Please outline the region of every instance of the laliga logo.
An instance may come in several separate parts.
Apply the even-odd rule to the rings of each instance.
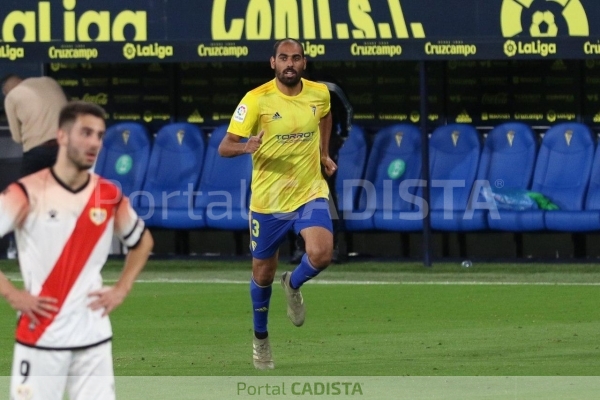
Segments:
[[[123,50],[123,55],[126,59],[130,60],[136,57],[136,52],[135,45],[131,44],[132,43],[128,43],[124,45]]]
[[[530,42],[524,42],[520,41],[516,42],[512,40],[507,40],[504,45],[504,52],[508,57],[512,57],[517,54],[530,55],[539,55],[543,57],[557,53],[557,47],[555,43],[545,43],[539,40]]]
[[[566,24],[568,31],[568,36],[589,36],[589,26],[586,12],[580,0],[503,0],[501,11],[501,23],[502,33],[504,37],[513,37],[521,34],[524,30],[523,24],[531,37],[556,37],[559,33],[559,26]],[[553,10],[559,12],[558,16]]]
[[[512,57],[516,55],[517,51],[517,45],[515,41],[511,40],[507,40],[504,45],[504,51],[507,56]]]
[[[137,57],[156,57],[160,59],[164,59],[166,57],[170,57],[174,54],[172,46],[162,46],[157,43],[145,45],[138,44],[126,43],[123,47],[123,55],[127,60],[131,60]]]

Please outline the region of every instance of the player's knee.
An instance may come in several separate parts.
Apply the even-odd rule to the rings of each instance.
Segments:
[[[253,274],[253,279],[257,285],[262,286],[268,286],[272,284],[274,280],[274,274],[269,272],[270,271],[254,271]]]
[[[252,276],[255,283],[261,286],[267,286],[273,283],[276,271],[277,264],[273,262],[266,262],[263,260],[255,260],[253,261]]]
[[[332,248],[320,246],[312,249],[307,249],[307,254],[310,261],[313,267],[320,269],[324,268],[330,265],[332,257],[333,250]]]
[[[260,276],[253,276],[254,282],[259,286],[264,287],[272,285],[274,278],[272,277],[264,276],[258,275]]]

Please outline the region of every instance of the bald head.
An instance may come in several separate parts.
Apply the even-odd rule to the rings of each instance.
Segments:
[[[302,45],[298,40],[291,38],[287,38],[280,40],[275,43],[273,49],[273,57],[277,59],[279,48],[284,44],[291,44],[297,46],[299,50],[298,50],[300,54],[304,57],[304,49]]]

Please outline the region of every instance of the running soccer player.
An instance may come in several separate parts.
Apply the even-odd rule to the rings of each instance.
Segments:
[[[116,185],[89,172],[100,150],[105,129],[104,110],[96,105],[83,102],[70,102],[61,110],[57,138],[60,150],[54,166],[29,175],[10,185],[0,196],[0,236],[15,230],[17,240],[20,270],[24,281],[24,290],[18,289],[0,272],[0,293],[19,314],[16,333],[10,390],[10,399],[49,400],[62,400],[66,390],[71,400],[115,400],[114,377],[111,346],[112,332],[108,314],[123,302],[146,262],[153,245],[152,237]],[[130,249],[120,279],[113,287],[103,287],[100,271],[107,260],[114,232]]]
[[[306,253],[294,271],[283,273],[281,281],[288,304],[287,315],[295,326],[302,326],[305,318],[305,308],[300,288],[306,282],[316,276],[330,264],[333,250],[332,222],[328,206],[328,187],[321,171],[321,163],[327,176],[333,174],[337,167],[329,156],[329,140],[332,124],[329,91],[325,85],[301,78],[307,64],[302,45],[297,40],[287,38],[275,43],[270,65],[275,72],[274,79],[248,92],[240,102],[232,118],[226,135],[219,146],[220,156],[231,157],[251,153],[253,160],[251,211],[250,219],[251,251],[253,257],[250,290],[253,309],[254,336],[253,341],[253,364],[258,369],[274,369],[274,364],[268,336],[267,323],[272,286],[278,263],[278,249],[291,228],[306,241]],[[244,143],[241,138],[249,138]]]

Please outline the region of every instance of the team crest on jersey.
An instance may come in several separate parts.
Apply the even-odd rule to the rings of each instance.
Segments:
[[[243,104],[240,104],[237,108],[234,114],[233,119],[238,122],[243,123],[245,119],[247,112],[247,106]]]
[[[316,112],[317,108],[315,105],[310,105],[311,111],[312,109],[313,116],[316,116]]]
[[[107,217],[107,211],[106,209],[98,208],[91,208],[89,213],[90,219],[94,224],[98,226],[105,222]]]

